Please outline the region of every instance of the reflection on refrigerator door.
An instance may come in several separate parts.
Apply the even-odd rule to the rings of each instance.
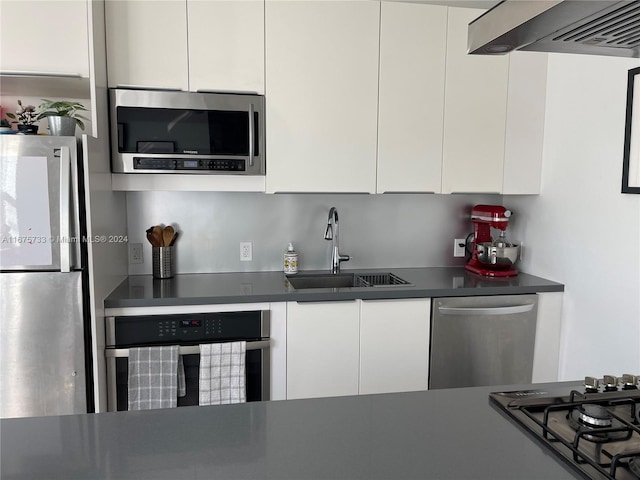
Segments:
[[[84,413],[93,408],[90,380],[87,376],[90,352],[85,339],[87,331],[86,270],[82,268],[84,220],[80,216],[83,193],[79,186],[77,141],[74,137],[15,136],[0,140],[0,267],[2,271],[0,279],[0,418]]]

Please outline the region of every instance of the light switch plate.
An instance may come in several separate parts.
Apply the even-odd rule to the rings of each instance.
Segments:
[[[129,264],[143,264],[143,258],[142,243],[129,243]]]

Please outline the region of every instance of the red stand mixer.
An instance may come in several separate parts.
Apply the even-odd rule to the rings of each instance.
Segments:
[[[508,241],[505,234],[512,212],[502,206],[494,205],[477,205],[472,208],[471,215],[471,220],[474,226],[472,253],[471,258],[465,266],[467,270],[481,275],[495,277],[506,277],[518,275],[518,271],[514,268],[519,252],[519,246]],[[494,240],[491,234],[491,228],[499,230],[499,236]]]

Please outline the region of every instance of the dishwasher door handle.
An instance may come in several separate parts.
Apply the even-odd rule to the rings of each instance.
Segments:
[[[438,311],[443,315],[474,316],[505,315],[530,312],[536,306],[533,304],[527,304],[511,306],[495,307],[453,307],[439,306]]]

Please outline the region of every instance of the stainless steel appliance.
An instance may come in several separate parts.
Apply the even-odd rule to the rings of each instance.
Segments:
[[[84,220],[82,215],[84,202],[76,137],[4,135],[0,139],[1,226],[0,253],[0,416],[4,418],[85,413],[93,410],[91,379],[87,378],[90,362],[88,336],[87,282]]]
[[[640,0],[592,0],[588,1],[562,0],[541,1],[537,0],[503,0],[468,25],[468,52],[475,54],[504,54],[514,50],[602,55],[640,58]]]
[[[110,118],[112,153],[112,171],[122,173],[153,173],[265,175],[265,142],[264,97],[256,94],[206,93],[148,90],[110,89]]]
[[[230,312],[106,317],[106,346],[108,411],[123,411],[128,409],[128,357],[130,348],[165,345],[179,345],[185,369],[186,396],[178,398],[178,407],[198,405],[199,393],[199,344],[235,341],[242,340],[246,341],[246,389],[247,401],[270,400],[270,317],[268,311],[246,311],[242,312]]]
[[[619,378],[611,375],[604,376],[601,386],[598,379],[587,377],[583,383],[554,384],[550,389],[536,389],[490,393],[491,404],[524,428],[526,432],[555,454],[559,460],[565,462],[583,478],[597,480],[605,479],[636,480],[640,479],[640,394],[638,376],[626,374]]]
[[[535,295],[500,295],[496,296],[435,298],[433,302],[429,371],[429,389],[500,385],[532,382],[532,375],[538,299]]]

